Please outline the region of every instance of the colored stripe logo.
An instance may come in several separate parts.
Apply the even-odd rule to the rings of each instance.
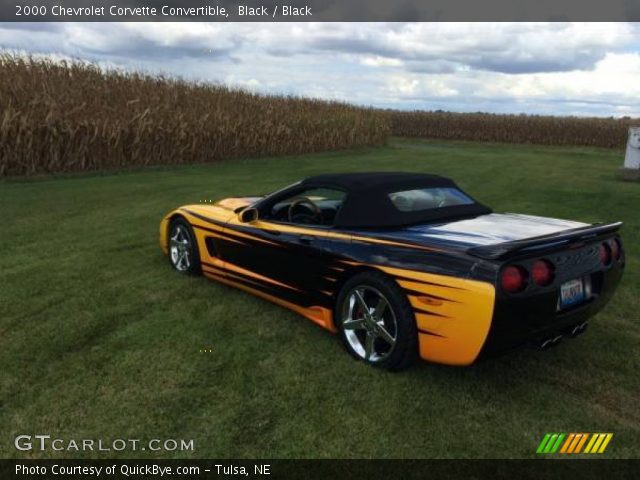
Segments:
[[[546,433],[535,452],[538,454],[581,454],[601,454],[605,451],[613,436],[613,433]]]

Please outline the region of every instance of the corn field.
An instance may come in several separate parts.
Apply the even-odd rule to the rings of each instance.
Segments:
[[[389,134],[388,122],[383,112],[332,102],[291,97],[258,95],[217,85],[192,83],[173,78],[103,70],[95,65],[77,62],[56,62],[8,55],[0,56],[0,176],[64,172],[111,170],[151,165],[206,163],[233,158],[306,153],[384,143]]]
[[[0,56],[0,176],[112,170],[153,165],[208,163],[228,159],[308,153],[370,145],[383,145],[389,135],[424,138],[552,145],[579,145],[612,148],[625,148],[628,126],[640,123],[631,119],[561,117],[525,115],[500,115],[480,113],[404,112],[357,107],[342,103],[282,96],[266,96],[206,83],[194,83],[175,78],[104,70],[95,65],[81,62],[58,62],[8,54]]]
[[[426,112],[422,111],[408,112],[388,111],[393,136],[418,137],[438,139],[550,145],[568,145],[613,148],[625,148],[629,125],[640,125],[640,120],[629,119],[566,117],[527,115],[504,115],[481,113]]]

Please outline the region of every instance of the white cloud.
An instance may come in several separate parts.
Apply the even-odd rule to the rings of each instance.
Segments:
[[[245,79],[243,78],[238,78],[234,75],[230,75],[225,78],[225,84],[232,87],[239,88],[253,92],[258,92],[262,89],[264,89],[264,85],[258,80],[254,78]]]
[[[386,67],[393,66],[395,67],[403,65],[403,63],[400,59],[385,57],[375,55],[373,56],[364,56],[360,58],[360,62],[362,65],[374,67]]]
[[[490,97],[496,94],[496,89],[502,89],[511,96],[518,98],[539,98],[549,97],[588,101],[606,99],[633,102],[640,107],[640,53],[607,53],[603,59],[596,62],[592,70],[578,70],[566,72],[538,73],[521,77],[502,77],[490,87],[485,90],[485,96]]]
[[[396,94],[401,97],[415,98],[420,97],[432,98],[437,97],[450,97],[459,95],[459,91],[451,87],[451,82],[447,82],[445,78],[430,78],[422,79],[415,75],[405,75],[403,76],[394,76],[389,79],[387,90],[391,95]]]

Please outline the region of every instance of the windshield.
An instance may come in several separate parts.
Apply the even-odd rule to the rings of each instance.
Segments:
[[[448,187],[435,187],[433,188],[423,188],[389,193],[388,196],[395,207],[402,212],[412,212],[452,206],[467,205],[475,204],[474,200],[456,188]]]

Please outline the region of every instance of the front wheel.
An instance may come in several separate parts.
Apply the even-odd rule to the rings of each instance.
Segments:
[[[169,227],[169,258],[174,269],[182,273],[194,275],[200,273],[200,261],[197,243],[191,226],[183,218],[177,218],[172,221]]]
[[[351,355],[371,365],[394,371],[406,369],[414,363],[418,356],[417,330],[413,310],[406,296],[397,283],[382,273],[374,272],[365,272],[355,276],[346,282],[339,295],[336,307],[336,322],[344,346]]]

